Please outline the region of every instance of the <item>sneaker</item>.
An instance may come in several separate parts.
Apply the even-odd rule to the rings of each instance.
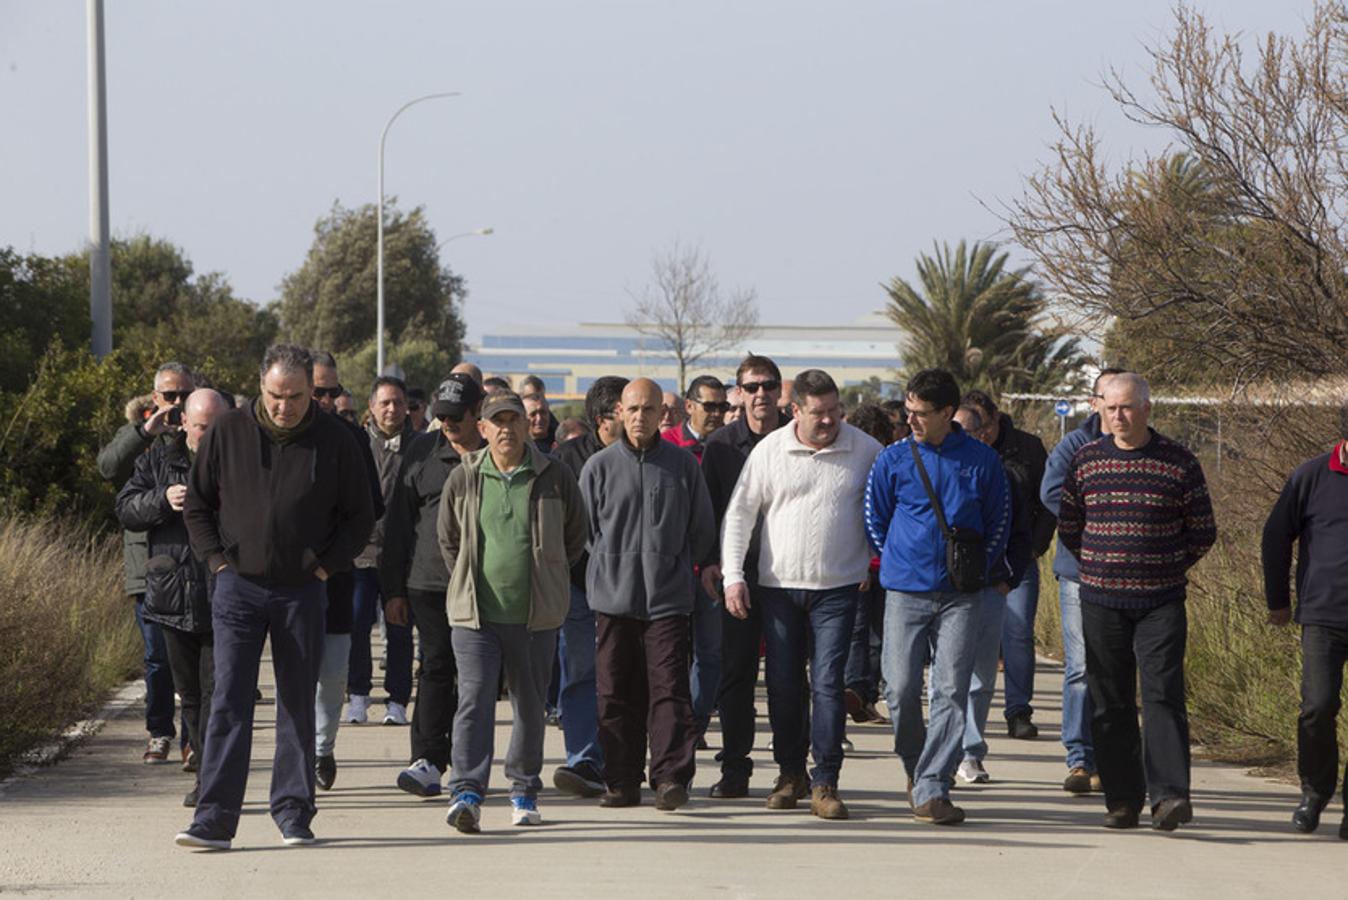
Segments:
[[[346,713],[342,721],[354,724],[363,724],[368,721],[369,695],[351,695],[348,702]]]
[[[229,838],[212,838],[203,830],[194,824],[185,831],[177,834],[174,842],[179,846],[196,849],[209,850],[229,850],[232,842]]]
[[[777,778],[773,790],[768,797],[766,803],[767,808],[777,810],[795,809],[799,800],[810,795],[810,784],[808,776],[804,773],[794,775],[782,774]]]
[[[305,846],[314,844],[316,840],[312,830],[306,825],[295,823],[282,827],[282,840],[288,846]]]
[[[990,782],[990,777],[980,760],[970,758],[961,762],[956,772],[957,779],[966,784],[984,784]]]
[[[819,818],[831,820],[843,820],[849,817],[847,808],[838,796],[836,786],[830,785],[817,785],[812,788],[810,810],[812,814]]]
[[[855,747],[852,741],[844,737],[841,742],[841,748],[844,753],[845,754],[855,753]]]
[[[560,727],[560,718],[558,710],[549,706],[545,711],[545,724],[551,726]]]
[[[432,797],[440,795],[442,791],[441,780],[443,774],[441,770],[422,757],[399,773],[396,783],[401,790],[422,797]]]
[[[656,791],[655,808],[662,811],[673,811],[687,803],[689,796],[686,786],[675,782],[666,782],[658,787]]]
[[[150,737],[142,758],[144,764],[160,764],[168,762],[172,738],[167,736]]]
[[[1092,779],[1099,778],[1082,766],[1072,767],[1063,783],[1063,789],[1069,793],[1076,795],[1085,795],[1090,793],[1092,789]]]
[[[948,825],[959,824],[965,820],[965,815],[963,809],[951,803],[949,799],[944,797],[936,797],[914,808],[914,817],[921,821],[937,825]]]
[[[337,768],[334,755],[322,755],[316,757],[315,768],[315,775],[317,787],[325,791],[331,790],[335,782]]]
[[[520,796],[511,798],[512,812],[512,824],[516,826],[536,826],[541,824],[541,816],[534,798]]]
[[[193,789],[186,794],[183,800],[183,806],[187,808],[194,809],[198,805],[200,792],[200,786],[198,783]]]
[[[592,764],[583,760],[575,766],[560,766],[554,771],[553,783],[556,788],[564,793],[574,796],[587,798],[596,797],[605,792],[606,786],[602,776]]]
[[[1028,740],[1036,739],[1038,735],[1038,730],[1028,714],[1020,713],[1007,720],[1008,735],[1013,739]]]
[[[405,704],[389,701],[386,705],[386,711],[383,721],[383,725],[407,726],[409,722],[407,717]]]
[[[482,797],[477,793],[470,791],[463,791],[455,796],[447,814],[447,823],[459,831],[466,834],[479,832]]]

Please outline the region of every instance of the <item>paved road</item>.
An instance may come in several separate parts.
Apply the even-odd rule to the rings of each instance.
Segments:
[[[672,815],[644,807],[611,811],[546,790],[539,800],[546,824],[536,830],[510,827],[506,796],[494,790],[484,807],[482,835],[464,836],[445,826],[446,801],[413,799],[392,786],[408,750],[406,728],[343,725],[338,741],[339,776],[334,791],[320,794],[315,847],[286,848],[265,811],[274,708],[261,707],[247,805],[233,852],[188,852],[171,841],[191,817],[179,804],[191,777],[175,767],[141,765],[142,725],[135,713],[119,717],[65,761],[26,779],[0,796],[0,892],[134,896],[376,896],[427,893],[455,896],[639,897],[1096,896],[1346,896],[1348,844],[1337,839],[1337,803],[1315,837],[1295,835],[1287,823],[1296,792],[1229,767],[1199,764],[1194,773],[1196,821],[1174,834],[1104,831],[1100,797],[1074,798],[1060,790],[1064,770],[1056,726],[1060,669],[1041,671],[1038,742],[1011,741],[995,726],[987,765],[994,783],[956,792],[970,819],[961,827],[941,828],[914,822],[900,792],[903,780],[886,727],[849,727],[857,749],[843,768],[841,790],[853,813],[850,822],[823,822],[802,811],[769,813],[762,805],[772,779],[770,754],[759,750],[752,799],[708,801],[704,790],[715,778],[711,752],[701,753],[693,803]],[[545,781],[562,756],[560,731],[549,729]],[[508,707],[498,706],[498,748],[507,736]],[[499,763],[492,778],[497,789],[503,784]]]

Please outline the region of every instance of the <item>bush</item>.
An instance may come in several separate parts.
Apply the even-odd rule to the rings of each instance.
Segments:
[[[90,713],[108,692],[136,673],[143,650],[130,604],[123,590],[120,539],[116,536],[99,536],[94,529],[70,519],[22,519],[0,518],[0,671],[0,776],[6,775],[20,753],[57,734],[74,721]]]

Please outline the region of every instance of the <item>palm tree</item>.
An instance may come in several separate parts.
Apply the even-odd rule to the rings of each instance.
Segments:
[[[1007,391],[1058,393],[1076,385],[1084,358],[1077,341],[1046,325],[1046,301],[1036,284],[1027,277],[1027,269],[1007,271],[1007,255],[994,244],[975,242],[970,249],[963,240],[953,250],[946,244],[935,246],[933,255],[920,254],[916,261],[919,288],[896,276],[885,288],[889,296],[887,315],[906,333],[900,348],[906,377],[926,367],[950,370],[964,389],[981,388],[998,395]]]

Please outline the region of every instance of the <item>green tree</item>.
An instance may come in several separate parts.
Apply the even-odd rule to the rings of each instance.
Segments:
[[[22,256],[11,248],[0,248],[0,392],[20,392],[27,386],[48,346],[60,335],[69,341],[78,335],[88,335],[91,329],[87,285],[62,261],[36,255]]]
[[[947,245],[937,246],[933,255],[920,254],[916,260],[918,286],[896,276],[885,288],[889,296],[887,315],[906,333],[900,346],[905,378],[926,367],[950,370],[963,389],[980,388],[999,394],[1010,391],[1056,393],[1075,388],[1084,359],[1078,341],[1047,325],[1047,303],[1026,270],[1007,270],[1007,253],[998,251],[995,244],[975,243],[970,249],[962,240],[953,250]]]
[[[377,271],[376,252],[376,207],[371,203],[352,210],[335,203],[329,213],[315,224],[315,237],[302,266],[283,280],[279,308],[281,331],[289,340],[345,355],[356,353],[373,339],[376,322]],[[461,310],[466,294],[463,280],[440,262],[436,238],[420,206],[405,215],[386,202],[384,230],[386,337],[414,334],[429,341],[449,358],[458,359],[464,332]],[[389,361],[403,362],[390,352]]]
[[[428,337],[405,333],[402,339],[386,345],[386,360],[395,360],[408,387],[419,386],[430,392],[447,376],[458,359],[442,349]],[[336,354],[343,385],[350,389],[360,407],[368,397],[374,379],[377,348],[372,338],[355,352]]]

